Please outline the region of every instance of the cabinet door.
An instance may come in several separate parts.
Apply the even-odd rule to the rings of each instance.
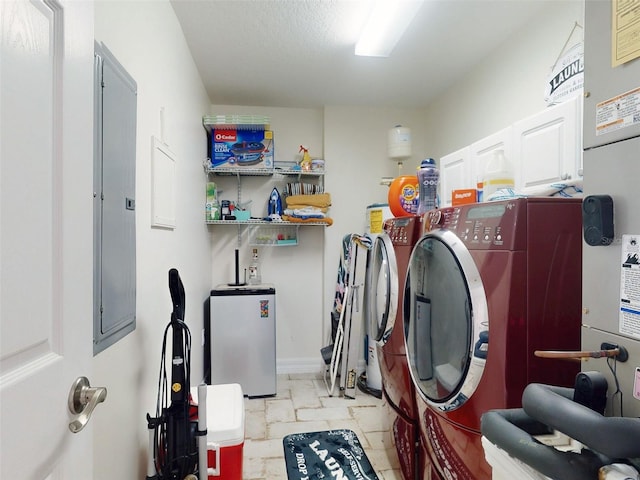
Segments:
[[[541,186],[556,182],[577,179],[580,168],[581,149],[579,121],[578,114],[579,99],[576,97],[561,104],[549,108],[514,124],[514,139],[517,151],[516,156],[520,159],[516,170],[516,188],[524,193],[531,193]]]
[[[491,135],[473,143],[471,146],[471,160],[470,169],[471,180],[474,186],[482,180],[486,165],[491,157],[494,150],[502,149],[506,158],[511,162],[514,169],[517,173],[518,161],[513,146],[513,136],[512,127],[507,127]]]
[[[470,169],[470,148],[466,147],[440,158],[440,207],[452,206],[452,190],[461,189],[475,188],[475,183],[471,180]]]

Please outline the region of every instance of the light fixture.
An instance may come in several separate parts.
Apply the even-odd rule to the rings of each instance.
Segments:
[[[415,16],[420,8],[423,0],[376,0],[355,47],[355,55],[362,56],[388,57],[400,38]]]

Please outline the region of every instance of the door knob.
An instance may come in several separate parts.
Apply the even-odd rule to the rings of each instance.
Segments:
[[[87,424],[93,411],[97,405],[105,400],[107,395],[107,389],[103,387],[91,387],[89,381],[86,377],[78,377],[74,382],[69,393],[68,406],[71,413],[79,416],[69,424],[69,429],[74,433],[80,432]]]

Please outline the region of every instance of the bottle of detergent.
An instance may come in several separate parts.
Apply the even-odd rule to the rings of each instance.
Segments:
[[[510,161],[506,158],[502,149],[498,149],[492,152],[492,156],[488,161],[485,167],[483,182],[483,196],[484,200],[489,200],[489,197],[498,190],[508,188],[513,189],[515,184],[513,168]]]
[[[422,215],[425,213],[438,207],[438,193],[439,171],[433,158],[427,158],[422,161],[417,173],[419,188],[419,201],[417,214]]]
[[[388,197],[388,204],[391,211],[395,217],[410,216],[416,214],[418,207],[418,180],[416,175],[403,175],[394,179],[389,186]]]

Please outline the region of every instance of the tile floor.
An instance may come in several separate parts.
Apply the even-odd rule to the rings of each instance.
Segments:
[[[287,480],[282,440],[284,436],[294,433],[346,428],[355,432],[380,480],[402,480],[391,432],[392,417],[387,402],[357,390],[355,399],[344,398],[337,390],[333,397],[329,397],[322,374],[279,374],[277,381],[277,395],[273,397],[251,399],[245,398],[245,433],[243,473],[243,480]]]

